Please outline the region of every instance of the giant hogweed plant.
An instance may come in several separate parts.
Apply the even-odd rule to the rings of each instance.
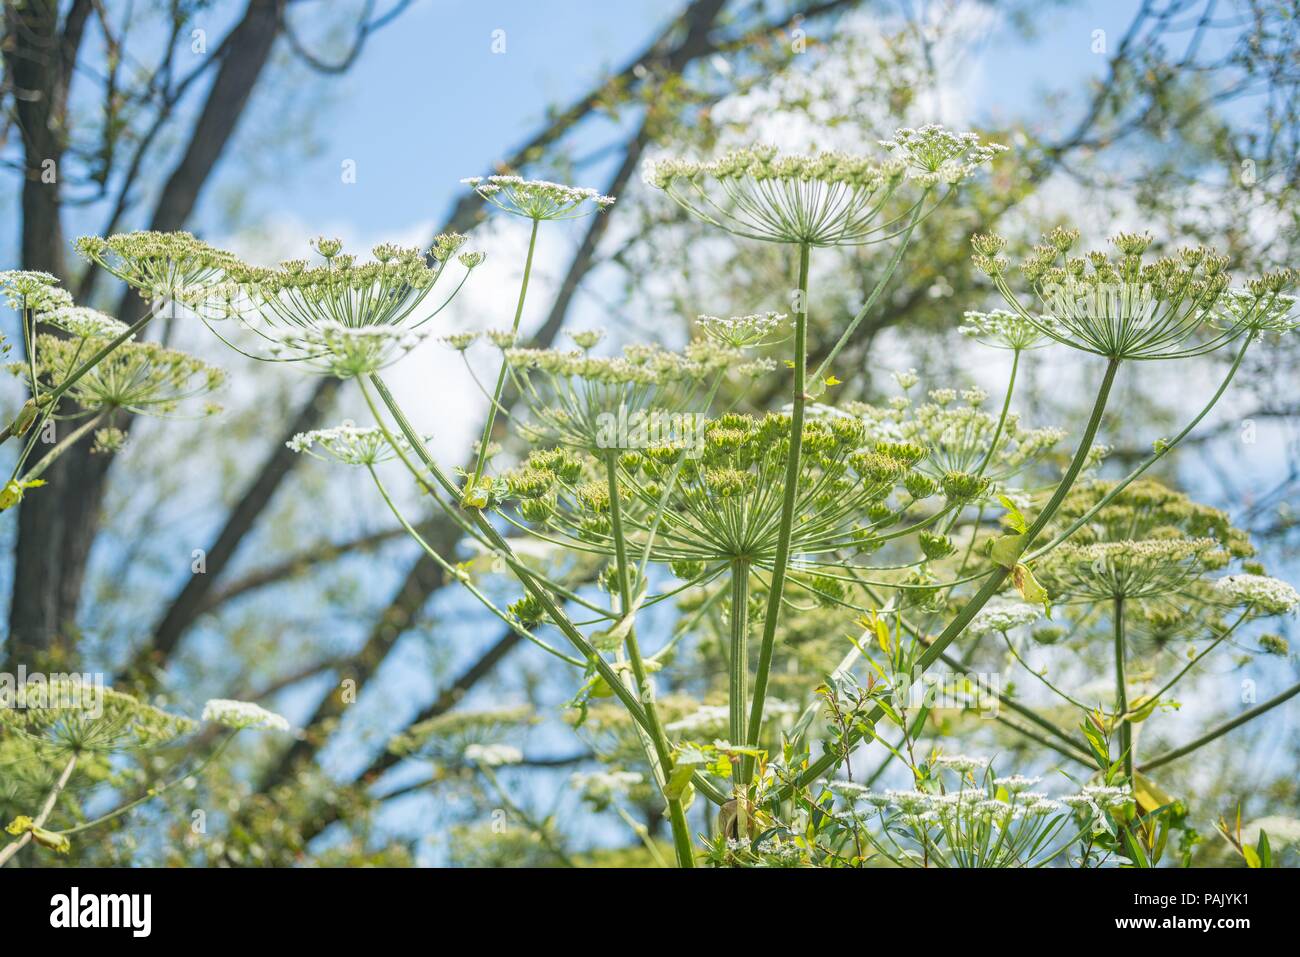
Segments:
[[[895,374],[903,393],[885,406],[833,402],[840,351],[885,293],[917,226],[1004,149],[936,127],[899,131],[877,159],[833,153],[792,157],[761,147],[706,162],[668,160],[648,167],[646,181],[702,221],[739,238],[785,248],[796,277],[789,301],[759,315],[699,318],[699,336],[678,351],[647,343],[604,349],[600,331],[572,333],[575,349],[533,349],[519,337],[535,251],[549,222],[603,213],[615,200],[586,189],[504,175],[465,181],[495,208],[530,225],[513,319],[485,337],[498,354],[495,380],[477,382],[489,404],[484,431],[464,471],[443,466],[435,437],[418,434],[385,378],[484,259],[455,234],[440,236],[429,251],[382,246],[363,262],[326,238],[313,243],[318,259],[256,268],[176,234],[81,239],[78,250],[151,298],[183,303],[240,352],[355,382],[373,421],[300,434],[293,449],[367,471],[386,506],[432,560],[518,635],[576,670],[570,713],[607,765],[577,782],[595,810],[615,810],[659,861],[669,862],[624,803],[630,793],[665,808],[675,864],[1002,866],[1156,864],[1174,830],[1187,832],[1185,804],[1161,791],[1150,773],[1282,703],[1296,688],[1164,754],[1142,755],[1136,731],[1176,702],[1172,690],[1216,648],[1240,645],[1247,622],[1293,610],[1297,593],[1250,561],[1250,543],[1220,514],[1142,477],[1210,414],[1254,343],[1294,328],[1289,271],[1231,285],[1225,259],[1200,246],[1153,258],[1149,235],[1117,235],[1108,249],[1077,254],[1078,232],[1057,228],[1013,267],[1001,236],[976,236],[973,258],[1004,306],[964,317],[972,343],[1012,353],[1004,395],[938,387],[915,399],[916,375]],[[5,279],[23,313],[33,394],[5,438],[59,415],[163,409],[216,383],[205,365],[155,354],[113,319],[74,308],[42,277]],[[1030,707],[1014,692],[947,679],[962,712],[994,696],[999,726],[1069,762],[1075,791],[1053,797],[987,759],[945,754],[920,740],[940,709],[911,693],[925,676],[960,674],[991,649],[1054,697],[1051,707]],[[1118,482],[1089,477],[1106,453],[1096,441],[1117,376],[1136,363],[1185,360],[1220,349],[1236,350],[1229,370],[1202,410]],[[504,739],[514,717],[489,711],[411,729],[393,748],[458,764],[488,784],[555,862],[573,863],[560,834],[513,801],[495,771],[521,757]],[[1059,470],[1063,430],[1023,423],[1013,407],[1020,365],[1051,344],[1095,356],[1092,409]],[[857,313],[811,368],[808,321],[819,249],[878,244],[885,267]],[[471,554],[487,554],[523,591],[515,602],[499,603],[461,554],[440,551],[418,532],[384,479],[396,466],[458,531]],[[759,417],[718,406],[725,379],[788,378],[788,406]],[[1095,658],[1102,646],[1111,664],[1104,694],[1032,660],[1057,647]],[[692,642],[721,666],[725,682],[682,674],[707,700],[656,686]],[[910,769],[910,791],[872,790],[890,760]],[[491,439],[502,418],[528,450],[511,462]],[[647,610],[668,601],[680,615],[667,635],[646,628]],[[880,743],[887,760],[865,776],[853,761],[863,742]],[[697,801],[712,807],[701,832],[686,817]],[[478,336],[453,332],[444,342],[466,354]],[[446,293],[433,293],[454,258],[460,277]],[[18,470],[7,494],[16,499],[34,478]],[[1282,639],[1264,635],[1255,650],[1278,652]],[[55,339],[34,334],[39,322],[59,325]],[[503,402],[508,385],[522,399],[520,412]]]

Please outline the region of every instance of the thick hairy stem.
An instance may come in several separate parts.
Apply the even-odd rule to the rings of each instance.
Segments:
[[[474,473],[466,488],[466,492],[472,492],[476,488],[485,468],[491,436],[504,387],[508,364],[503,356],[495,388],[489,407],[484,429],[481,438]],[[523,311],[532,268],[539,221],[533,220],[520,290],[511,330],[512,335],[517,335]]]
[[[746,735],[738,744],[747,745],[757,742],[761,734],[765,698],[779,620],[783,589],[787,573],[800,466],[804,414],[807,400],[806,387],[808,290],[810,248],[804,243],[800,248],[798,287],[795,320],[794,384],[790,428],[789,446],[779,529],[753,691],[753,699]],[[754,761],[749,755],[742,759],[742,778],[747,782],[752,775]]]
[[[625,645],[647,720],[647,730],[665,782],[672,770],[672,754],[655,704],[653,691],[633,627],[628,629]],[[616,456],[613,452],[606,457],[612,535],[615,545],[616,570],[622,615],[630,615],[633,609],[632,584],[629,575],[625,536],[623,531]],[[681,799],[669,797],[665,794],[678,864],[681,868],[694,866],[690,835]]]
[[[1123,597],[1115,597],[1114,602],[1114,648],[1116,695],[1116,715],[1120,723],[1120,745],[1126,777],[1131,785],[1133,782],[1134,759],[1132,740],[1132,726],[1128,716],[1128,703],[1126,681],[1126,660],[1125,605]]]
[[[1101,421],[1120,362],[1113,358],[1108,363],[1086,427],[1071,463],[1053,495],[1026,533],[1025,541],[1026,548],[1042,532],[1070,490],[1087,460]],[[918,658],[915,666],[918,673],[924,673],[962,632],[974,616],[1002,587],[1013,569],[1000,567],[991,572],[981,587]],[[836,758],[833,753],[825,753],[801,773],[795,781],[795,786],[804,786],[826,773],[834,766]],[[877,706],[867,716],[870,722],[878,721],[885,713]],[[860,739],[861,735],[854,733],[853,741]]]
[[[730,662],[730,713],[729,736],[732,741],[743,742],[746,738],[748,670],[748,626],[749,564],[741,560],[733,562],[730,572],[731,581]],[[738,789],[744,787],[745,782],[741,775],[741,768],[733,765],[733,780]]]

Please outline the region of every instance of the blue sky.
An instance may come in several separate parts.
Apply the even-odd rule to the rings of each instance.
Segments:
[[[542,125],[548,107],[566,103],[587,91],[605,70],[619,68],[662,28],[676,5],[642,0],[599,5],[588,0],[549,0],[544,4],[514,0],[492,4],[457,4],[455,11],[424,0],[371,39],[360,61],[346,77],[328,81],[330,92],[317,126],[320,153],[255,186],[251,197],[259,210],[293,216],[310,235],[344,221],[363,235],[406,230],[441,219],[462,188],[459,179],[482,172]],[[1043,13],[1040,39],[1027,41],[1008,26],[994,25],[983,37],[972,68],[980,119],[1020,115],[1032,109],[1047,89],[1080,94],[1087,80],[1100,75],[1106,59],[1090,52],[1092,30],[1105,29],[1111,42],[1117,42],[1131,15],[1132,3],[1111,1]],[[221,180],[210,193],[199,218],[217,225]],[[342,183],[342,163],[355,160],[356,183]],[[505,53],[492,53],[493,34],[504,30]],[[598,167],[589,171],[594,183],[606,176]]]

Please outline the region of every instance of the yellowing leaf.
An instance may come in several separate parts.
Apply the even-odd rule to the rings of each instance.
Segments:
[[[1159,808],[1174,803],[1174,798],[1145,776],[1135,772],[1134,777],[1134,794],[1137,804],[1143,813],[1149,813]]]
[[[1025,546],[1024,534],[1009,534],[1000,536],[991,542],[988,549],[989,557],[999,565],[1005,568],[1014,568]]]
[[[1047,591],[1035,578],[1031,570],[1023,564],[1017,564],[1013,570],[1012,576],[1014,584],[1026,602],[1033,604],[1042,604],[1046,612],[1050,618],[1050,596]]]

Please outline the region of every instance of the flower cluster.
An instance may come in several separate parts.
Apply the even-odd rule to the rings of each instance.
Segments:
[[[963,633],[967,637],[975,638],[992,633],[1007,633],[1017,628],[1033,623],[1042,617],[1043,610],[1041,605],[1031,605],[1021,602],[1000,602],[995,600],[990,602],[975,615]]]
[[[644,345],[628,346],[620,356],[594,356],[583,350],[566,351],[507,347],[504,354],[507,366],[528,406],[532,420],[523,426],[536,438],[599,454],[645,443],[628,436],[629,430],[650,429],[649,417],[663,418],[665,428],[686,422],[707,384],[743,362],[740,352],[697,340],[680,353]]]
[[[481,744],[475,743],[467,746],[464,751],[464,758],[469,762],[486,767],[494,767],[519,763],[523,761],[523,754],[519,749],[513,746],[499,743],[489,744]]]
[[[58,278],[46,272],[31,270],[0,271],[0,288],[11,308],[35,313],[73,306],[72,296],[60,287]]]
[[[425,339],[425,331],[392,326],[348,326],[335,322],[325,322],[314,328],[286,331],[275,340],[269,351],[271,357],[291,361],[301,361],[317,371],[343,379],[361,377],[377,372],[403,357]]]
[[[254,703],[227,699],[212,699],[207,701],[202,713],[202,720],[237,730],[251,729],[289,732],[290,728],[289,722],[283,716],[267,710]]]
[[[1249,605],[1266,614],[1275,615],[1290,612],[1300,604],[1300,594],[1288,583],[1266,576],[1254,574],[1235,574],[1218,579],[1214,584],[1215,591],[1224,600],[1236,605]]]
[[[1094,251],[1084,256],[1070,255],[1079,238],[1077,230],[1059,228],[1048,234],[1019,265],[1042,307],[1042,315],[1022,305],[1005,280],[1010,261],[1000,254],[1007,240],[995,235],[977,235],[972,241],[975,264],[986,273],[1015,312],[1054,341],[1112,359],[1158,360],[1201,355],[1223,346],[1267,317],[1275,326],[1279,292],[1291,279],[1283,273],[1247,285],[1248,300],[1236,295],[1227,310],[1220,307],[1228,288],[1227,258],[1205,247],[1183,248],[1173,255],[1148,261],[1143,257],[1153,239],[1148,234],[1119,234],[1110,240],[1117,254]],[[1236,318],[1232,324],[1221,322],[1225,316]]]
[[[1016,412],[1008,413],[999,432],[999,417],[981,408],[987,397],[981,390],[967,390],[959,394],[953,389],[935,389],[928,394],[929,401],[918,405],[902,396],[886,408],[863,403],[846,403],[843,410],[860,418],[872,433],[923,446],[929,453],[918,469],[938,480],[952,474],[972,474],[983,468],[981,475],[990,481],[1001,481],[1023,472],[1048,454],[1065,436],[1065,431],[1054,428],[1029,428],[1022,425]],[[910,375],[904,374],[903,381],[909,381]]]
[[[899,213],[884,213],[885,205],[906,179],[928,189],[942,183],[955,186],[1004,147],[981,145],[974,133],[953,133],[934,125],[917,130],[903,129],[882,146],[894,155],[882,162],[840,152],[825,152],[812,156],[779,154],[775,148],[762,146],[731,152],[709,163],[670,159],[647,165],[645,176],[647,183],[666,192],[695,217],[738,235],[765,241],[816,246],[862,245],[889,239],[902,230],[909,214],[922,215],[919,206]]]
[[[725,346],[736,348],[758,347],[774,344],[782,340],[782,331],[788,316],[775,312],[727,318],[705,315],[697,317],[697,324],[707,337]]]
[[[101,685],[73,678],[52,679],[38,682],[29,682],[13,691],[18,701],[0,700],[0,727],[46,747],[59,751],[109,753],[159,747],[195,730],[197,725],[188,718],[174,715],[140,701],[132,696]]]
[[[649,532],[637,515],[663,512],[650,551],[655,560],[671,563],[701,563],[709,567],[735,560],[769,568],[774,559],[781,502],[780,490],[789,448],[789,415],[774,413],[758,418],[731,413],[707,422],[697,456],[672,445],[629,451],[620,459],[620,475],[629,492],[630,523],[637,541]],[[844,548],[855,553],[874,550],[902,531],[888,531],[913,504],[936,493],[939,485],[913,470],[926,451],[915,445],[874,440],[859,421],[849,418],[807,420],[803,429],[803,450],[795,512],[808,518],[796,523],[791,546],[810,569],[823,557]],[[602,548],[610,543],[602,528],[558,513],[554,525]],[[576,500],[580,512],[594,503]]]
[[[1184,588],[1208,571],[1222,568],[1229,560],[1229,556],[1214,538],[1163,538],[1154,539],[1110,541],[1085,544],[1065,542],[1048,554],[1039,567],[1049,592],[1087,599],[1137,599],[1162,597]]]
[[[191,300],[202,290],[215,286],[229,272],[239,267],[239,260],[233,254],[216,248],[185,232],[131,232],[103,238],[88,236],[75,240],[74,247],[85,258],[139,291],[145,299]]]
[[[738,235],[758,240],[814,246],[860,245],[888,238],[899,227],[896,221],[881,217],[882,207],[904,180],[907,172],[902,161],[877,164],[866,158],[835,152],[812,156],[782,155],[769,146],[731,152],[714,161],[702,163],[670,158],[647,166],[645,176],[647,183],[663,190],[695,217]]]
[[[570,219],[604,211],[614,204],[616,198],[600,194],[594,189],[569,186],[541,180],[527,180],[515,175],[493,175],[486,177],[471,177],[460,180],[464,184],[470,186],[486,201],[506,212],[536,221]]]
[[[72,306],[61,306],[38,314],[36,318],[38,323],[55,327],[78,339],[90,339],[94,338],[113,339],[126,332],[129,327],[124,323],[100,311],[86,307]]]
[[[992,347],[1021,351],[1042,346],[1051,341],[1042,331],[1043,327],[1055,323],[1050,317],[1038,317],[1036,321],[1031,321],[1017,313],[1002,309],[995,309],[988,312],[966,311],[963,315],[964,322],[958,330],[961,334]]]
[[[73,383],[65,395],[85,410],[96,411],[124,410],[137,414],[166,416],[175,411],[183,401],[214,393],[225,381],[224,371],[182,351],[168,348],[156,342],[127,341],[120,345]],[[35,366],[37,378],[52,388],[58,386],[78,370],[91,351],[85,340],[64,338],[44,334],[38,337]],[[215,406],[208,406],[206,412],[218,411]]]
[[[341,425],[335,427],[299,433],[286,443],[292,451],[310,455],[323,461],[330,459],[349,465],[370,466],[393,458],[396,453],[381,429],[370,427],[358,427],[350,425]],[[394,436],[404,453],[410,447],[402,436]]]
[[[483,258],[475,254],[461,254],[458,259],[467,271],[458,284],[433,310],[421,308],[466,238],[458,233],[438,235],[429,250],[385,244],[374,247],[372,261],[359,262],[355,256],[342,252],[341,240],[320,238],[312,244],[325,263],[313,266],[305,260],[288,260],[275,267],[238,266],[230,272],[231,287],[219,290],[221,303],[209,295],[209,305],[217,306],[217,313],[233,314],[255,328],[263,321],[276,328],[315,329],[330,323],[348,327],[391,326],[419,327],[439,313],[451,301],[469,273]]]
[[[904,128],[897,130],[893,139],[881,141],[881,145],[907,166],[913,179],[925,185],[933,185],[939,183],[954,184],[972,176],[978,169],[1009,148],[1000,144],[982,144],[978,135],[972,132],[955,132],[930,123],[918,129]]]

